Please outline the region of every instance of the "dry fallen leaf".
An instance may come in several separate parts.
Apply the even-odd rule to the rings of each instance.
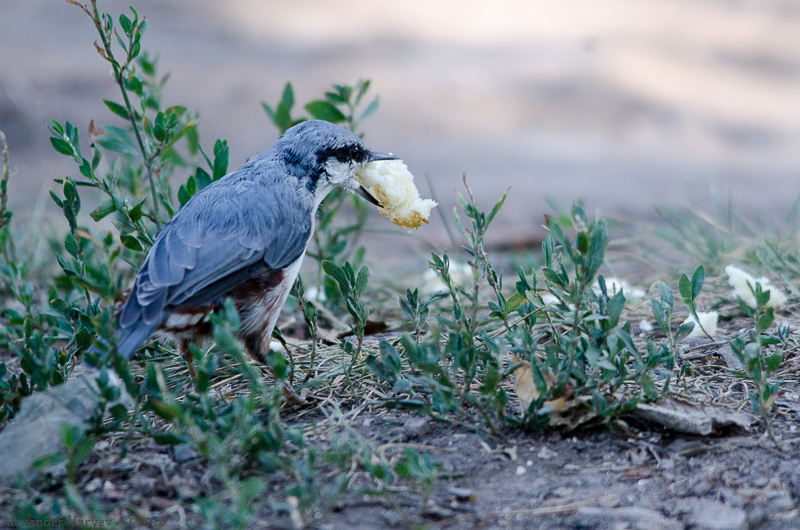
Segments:
[[[549,425],[555,427],[565,427],[570,430],[592,419],[596,416],[585,403],[577,399],[572,399],[572,387],[568,386],[562,396],[544,402],[543,406],[548,408],[550,418]],[[523,411],[527,411],[531,403],[541,396],[533,380],[533,373],[530,363],[516,356],[512,356],[512,363],[521,365],[514,370],[514,388]],[[555,383],[550,374],[544,373],[545,381],[548,389]]]
[[[514,388],[520,402],[523,411],[527,411],[531,403],[539,398],[540,394],[533,380],[532,369],[529,361],[523,361],[520,357],[513,356],[511,361],[515,364],[522,364],[514,370]]]

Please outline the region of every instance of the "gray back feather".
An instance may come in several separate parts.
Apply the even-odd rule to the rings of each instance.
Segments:
[[[160,231],[138,275],[133,289],[118,315],[119,326],[124,329],[142,320],[149,325],[158,326],[173,309],[189,302],[193,306],[209,305],[233,287],[262,270],[283,268],[296,260],[304,251],[313,229],[314,196],[305,183],[309,175],[296,176],[297,168],[287,169],[285,163],[274,149],[253,158],[241,169],[226,176],[202,190]]]

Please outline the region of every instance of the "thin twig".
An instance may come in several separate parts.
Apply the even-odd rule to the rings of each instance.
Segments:
[[[153,161],[159,152],[149,155],[139,130],[135,117],[135,113],[124,85],[124,74],[132,60],[129,50],[125,64],[121,67],[114,57],[111,45],[103,30],[101,18],[97,6],[97,0],[91,0],[93,10],[90,14],[86,6],[79,4],[93,21],[102,41],[104,53],[100,54],[111,64],[114,71],[114,78],[120,89],[137,142],[142,155],[150,186],[155,216],[154,222],[159,229],[161,225],[160,210],[152,167]]]

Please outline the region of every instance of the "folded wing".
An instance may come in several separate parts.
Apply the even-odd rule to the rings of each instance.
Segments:
[[[240,171],[210,185],[195,196],[159,233],[138,275],[131,293],[118,314],[119,331],[122,335],[120,353],[128,357],[166,318],[173,310],[182,306],[203,307],[217,302],[236,286],[266,270],[282,268],[296,260],[304,251],[313,227],[313,204],[311,197],[298,192],[293,178],[268,183]]]

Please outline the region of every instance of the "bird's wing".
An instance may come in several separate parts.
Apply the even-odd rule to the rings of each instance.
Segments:
[[[287,266],[303,253],[312,230],[313,201],[310,194],[299,193],[292,179],[281,179],[266,187],[242,175],[233,174],[203,189],[159,233],[139,273],[132,291],[119,313],[118,324],[123,330],[139,321],[158,326],[173,308],[185,304],[199,306],[209,304],[258,272]]]

